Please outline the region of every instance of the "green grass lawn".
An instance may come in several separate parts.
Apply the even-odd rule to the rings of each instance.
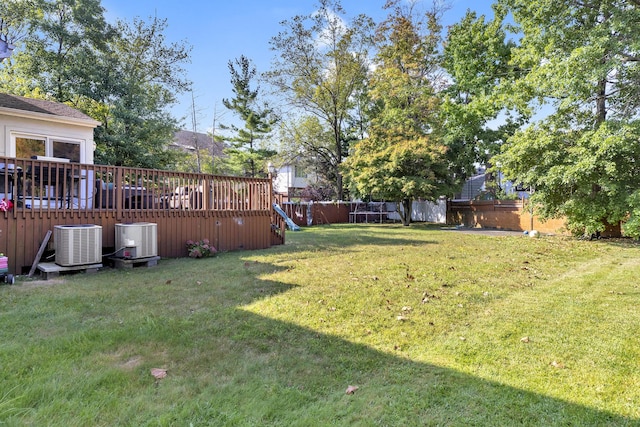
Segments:
[[[487,236],[448,230],[426,225],[331,225],[287,233],[287,245],[266,250],[226,253],[207,259],[162,260],[157,267],[63,276],[63,280],[0,286],[0,425],[69,426],[321,426],[328,425],[363,426],[471,425],[594,426],[640,425],[640,246],[628,241],[581,241],[563,237]],[[151,375],[151,368],[167,369],[166,377],[158,380]],[[347,395],[349,385],[358,389]]]

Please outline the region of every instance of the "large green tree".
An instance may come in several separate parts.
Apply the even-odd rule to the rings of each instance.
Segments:
[[[231,167],[236,172],[249,177],[266,176],[266,162],[277,153],[267,146],[267,142],[278,119],[271,108],[265,103],[260,104],[260,86],[252,87],[257,74],[257,69],[248,58],[243,55],[234,61],[229,61],[228,65],[235,97],[231,99],[223,99],[223,105],[240,118],[244,127],[239,127],[235,125],[221,127],[232,132],[231,136],[222,138],[231,145],[224,151],[228,156],[225,160]]]
[[[392,11],[387,20],[380,24],[377,33],[378,48],[376,68],[370,80],[370,96],[374,104],[373,115],[367,138],[356,144],[353,154],[345,161],[345,168],[357,194],[397,202],[403,225],[410,225],[412,201],[418,198],[433,200],[450,192],[452,183],[439,118],[440,99],[437,93],[438,81],[438,53],[440,27],[436,10],[427,12],[424,17],[418,15],[413,7],[403,7],[401,0],[387,2],[386,7]]]
[[[348,126],[358,105],[358,96],[363,90],[369,63],[369,50],[372,45],[371,33],[373,24],[370,18],[360,15],[347,24],[342,18],[344,11],[339,0],[320,0],[318,10],[309,16],[297,16],[290,20],[282,22],[283,30],[270,41],[271,49],[277,53],[271,70],[265,74],[269,81],[289,104],[295,108],[298,115],[314,115],[330,134],[330,152],[326,151],[326,141],[320,141],[320,150],[314,150],[312,146],[301,147],[315,154],[324,153],[322,158],[329,161],[325,164],[329,175],[335,177],[335,188],[339,199],[343,198],[343,185],[340,165],[348,153],[349,143]]]
[[[99,0],[25,0],[29,6],[22,15],[23,39],[17,54],[0,66],[0,87],[6,92],[64,102],[83,111],[101,123],[95,134],[96,149],[95,162],[108,164],[155,168],[172,167],[175,162],[175,153],[166,149],[172,141],[177,124],[167,108],[176,102],[176,94],[190,88],[181,65],[189,60],[189,48],[183,43],[167,43],[165,39],[166,20],[152,18],[148,23],[136,18],[131,23],[121,22],[109,26],[104,19],[104,11]],[[12,0],[0,0],[10,5]],[[0,9],[0,19],[5,16]]]
[[[20,66],[32,80],[32,85],[36,87],[50,98],[59,102],[75,104],[78,99],[80,87],[90,85],[87,71],[95,61],[99,52],[105,49],[114,34],[104,17],[104,9],[99,0],[38,0],[35,4],[42,13],[34,23],[35,31],[26,40],[26,48],[19,58]]]
[[[521,105],[540,106],[547,115],[532,125],[519,131],[511,138],[498,158],[507,177],[522,182],[535,190],[532,200],[543,217],[566,217],[568,226],[574,233],[588,235],[604,230],[607,225],[628,219],[627,233],[640,236],[640,231],[636,226],[640,209],[640,146],[638,142],[640,101],[640,3],[628,0],[542,0],[535,2],[524,0],[501,0],[511,13],[522,36],[519,46],[513,50],[513,63],[528,72],[511,87],[510,93],[513,100]]]
[[[494,17],[490,21],[483,15],[478,17],[475,12],[468,11],[461,21],[449,27],[443,48],[442,65],[450,79],[450,83],[442,94],[444,98],[441,113],[445,124],[443,128],[450,162],[450,170],[457,184],[461,185],[469,176],[475,173],[477,164],[488,164],[492,156],[500,151],[500,146],[515,130],[522,122],[523,117],[506,102],[503,96],[501,82],[510,81],[518,75],[518,69],[510,64],[511,50],[515,46],[514,42],[507,39],[508,34],[503,23],[506,13],[503,7],[494,6]]]
[[[167,24],[166,20],[154,17],[148,22],[135,18],[131,24],[120,20],[116,26],[117,35],[103,53],[99,55],[90,70],[93,83],[87,91],[83,109],[103,124],[96,131],[96,161],[105,164],[153,168],[168,168],[174,165],[177,153],[166,149],[172,141],[178,124],[166,107],[176,102],[176,94],[189,90],[190,84],[181,65],[189,60],[190,48],[183,43],[167,43],[164,34]]]

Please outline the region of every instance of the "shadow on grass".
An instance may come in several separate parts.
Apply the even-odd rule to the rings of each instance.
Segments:
[[[4,356],[13,357],[41,347],[62,357],[78,371],[82,381],[71,378],[66,386],[65,379],[52,374],[52,380],[17,376],[5,370],[5,380],[57,382],[31,390],[32,397],[18,395],[23,387],[6,397],[24,405],[32,405],[38,413],[26,412],[26,422],[56,425],[58,415],[67,421],[75,416],[76,425],[270,425],[363,425],[407,426],[412,425],[497,425],[567,426],[637,425],[638,421],[475,377],[437,366],[411,361],[398,354],[383,352],[293,324],[258,315],[242,306],[287,292],[293,287],[282,283],[257,279],[258,274],[280,267],[257,263],[245,263],[231,273],[246,278],[240,291],[229,288],[213,270],[203,272],[214,276],[210,283],[194,285],[193,279],[158,280],[166,271],[144,273],[154,285],[140,284],[131,290],[131,284],[114,282],[117,298],[126,298],[133,309],[129,315],[118,309],[124,326],[89,324],[81,336],[76,335],[66,344],[54,336],[33,345],[34,349],[16,349],[16,353],[6,352]],[[92,363],[106,353],[115,354],[137,347],[151,349],[171,363],[167,379],[153,383],[144,364],[123,375],[109,372],[110,366]],[[67,312],[76,307],[65,298],[86,298],[103,305],[79,308],[77,316],[81,321],[99,322],[112,316],[104,287],[96,286],[83,287],[81,295],[64,297],[51,291],[48,303],[56,303]],[[63,392],[65,398],[48,409],[46,400],[35,401]],[[116,378],[92,380],[92,376],[102,370]],[[21,414],[7,419],[10,423],[24,421]],[[358,386],[354,394],[345,394],[349,385]],[[229,257],[226,262],[237,262],[241,257]],[[132,392],[132,381],[140,388]],[[17,370],[24,362],[14,361]],[[0,421],[4,418],[0,401]],[[101,318],[89,310],[99,311]],[[45,368],[31,367],[37,372]]]
[[[214,347],[225,350],[212,363],[213,377],[226,379],[214,384],[201,383],[202,392],[194,396],[194,400],[172,414],[175,420],[214,425],[378,425],[397,426],[418,425],[567,426],[638,425],[636,420],[475,377],[449,369],[409,360],[391,349],[388,353],[289,323],[258,315],[242,307],[249,302],[243,297],[232,310],[223,316],[213,315],[217,307],[202,315],[202,322],[210,324],[210,338],[217,341]],[[258,280],[246,290],[245,297],[253,294],[254,302],[288,291],[294,287],[277,282]],[[359,387],[353,394],[346,394],[347,386]],[[271,269],[265,265],[256,265],[255,269]]]
[[[222,341],[229,341],[234,356],[262,361],[247,371],[240,363],[228,373],[223,371],[230,366],[224,363],[222,373],[236,378],[214,392],[222,406],[234,410],[222,410],[215,403],[199,415],[200,420],[219,420],[221,424],[300,425],[548,425],[630,425],[639,422],[621,416],[475,377],[449,369],[409,360],[393,350],[385,352],[293,324],[262,316],[241,307],[247,300],[240,302],[227,329],[221,333]],[[281,282],[261,281],[256,284],[256,301],[265,292],[271,295],[289,290]],[[353,394],[346,394],[347,386],[359,387]]]
[[[383,353],[364,346],[289,324],[284,324],[249,313],[244,313],[236,318],[236,331],[230,335],[234,343],[232,347],[237,357],[248,357],[258,361],[249,372],[227,372],[235,377],[233,381],[203,398],[213,398],[207,412],[196,416],[196,421],[216,419],[222,422],[243,425],[382,425],[394,426],[419,425],[565,426],[569,425],[592,426],[637,425],[638,421],[477,378],[445,368],[411,361],[397,355]],[[352,395],[346,394],[347,386],[359,387]]]

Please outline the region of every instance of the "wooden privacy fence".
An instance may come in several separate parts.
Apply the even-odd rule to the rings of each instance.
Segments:
[[[543,221],[537,216],[530,212],[529,208],[523,200],[492,200],[490,201],[447,201],[447,223],[453,225],[463,225],[467,227],[479,227],[521,231],[528,230],[536,230],[543,233],[558,234],[570,234],[566,227],[566,218],[559,218]],[[600,237],[622,237],[621,224],[606,224],[605,230],[600,233]]]
[[[75,225],[94,224],[102,227],[102,246],[107,250],[115,249],[115,225],[142,222],[157,223],[158,255],[162,257],[181,257],[187,255],[185,241],[207,238],[218,250],[261,249],[284,243],[285,222],[273,211],[272,181],[268,179],[233,177],[145,169],[83,164],[60,161],[6,158],[0,158],[0,198],[4,200],[0,205],[0,211],[6,205],[6,212],[0,212],[0,251],[9,258],[9,270],[14,274],[21,274],[29,270],[47,231],[53,230],[55,225]]]
[[[345,223],[349,223],[349,214],[354,209],[355,203],[347,202],[313,202],[297,203],[287,202],[280,205],[286,214],[299,226],[318,225],[326,224]]]
[[[316,225],[340,223],[374,223],[397,222],[400,218],[396,210],[396,203],[392,202],[285,202],[280,205],[288,216],[299,226]],[[431,222],[444,223],[446,214],[446,203],[443,199],[436,202],[429,202],[421,200],[415,200],[412,205],[412,221],[419,222]]]
[[[555,233],[562,234],[566,232],[564,219],[553,219],[546,221],[542,221],[536,216],[531,214],[525,207],[525,203],[521,200],[492,200],[488,201],[447,201],[447,224],[454,225],[462,225],[468,227],[479,227],[519,231],[534,230],[545,233]]]

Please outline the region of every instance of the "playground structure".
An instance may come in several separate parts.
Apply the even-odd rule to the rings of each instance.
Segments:
[[[283,218],[286,224],[292,232],[293,231],[298,231],[300,230],[300,226],[299,226],[289,217],[287,215],[277,203],[274,203],[273,206],[274,210]]]

